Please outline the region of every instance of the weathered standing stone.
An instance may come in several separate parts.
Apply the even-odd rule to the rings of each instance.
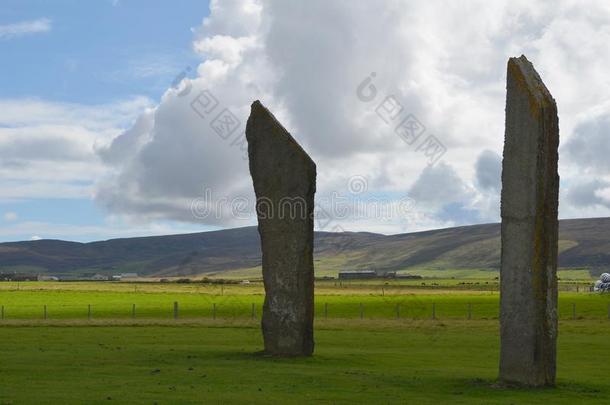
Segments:
[[[556,364],[557,306],[558,203],[559,178],[558,173],[558,151],[559,137],[557,108],[554,100],[530,62],[525,56],[508,60],[505,135],[503,158],[501,205],[502,224],[501,229],[502,246],[501,253],[501,327],[500,382],[530,386],[551,386],[555,384]]]
[[[258,100],[252,104],[245,134],[248,142],[249,165],[257,200],[258,230],[261,238],[263,275],[266,294],[263,309],[262,324],[265,352],[272,355],[308,356],[313,353],[314,268],[313,263],[313,215],[316,178],[316,166],[308,155],[276,119]]]

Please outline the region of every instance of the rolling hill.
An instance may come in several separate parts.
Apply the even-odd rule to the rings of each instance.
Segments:
[[[163,236],[116,239],[87,243],[80,243],[57,240],[46,240],[0,243],[0,272],[14,272],[52,274],[69,274],[135,272],[149,276],[187,276],[207,274],[240,275],[260,275],[260,255],[259,238],[256,226],[199,233]],[[379,272],[392,271],[409,271],[414,272],[460,270],[498,271],[500,251],[500,224],[484,224],[386,236],[374,233],[358,232],[333,233],[315,232],[315,253],[316,271],[318,275],[331,275],[342,269],[374,269]],[[560,267],[567,269],[587,269],[596,274],[610,266],[610,218],[560,220]]]

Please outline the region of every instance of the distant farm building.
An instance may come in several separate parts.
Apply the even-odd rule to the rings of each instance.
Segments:
[[[138,277],[138,274],[136,273],[121,273],[120,276],[121,279],[136,278]]]
[[[59,278],[55,276],[49,275],[38,275],[37,280],[40,281],[59,281]]]
[[[377,278],[377,274],[375,271],[371,270],[364,270],[360,271],[340,271],[338,275],[339,280],[356,279],[372,279]]]
[[[341,280],[358,279],[376,279],[374,278],[383,279],[420,279],[423,277],[418,275],[404,274],[398,274],[392,271],[386,271],[381,273],[374,270],[361,270],[359,271],[340,271],[337,277]]]

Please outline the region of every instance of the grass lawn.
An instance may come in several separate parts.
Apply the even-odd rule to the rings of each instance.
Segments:
[[[316,401],[327,403],[488,403],[568,404],[605,402],[610,395],[609,367],[604,354],[610,329],[610,321],[561,321],[558,354],[558,388],[531,390],[498,388],[492,384],[497,374],[498,352],[498,321],[390,321],[330,320],[316,322],[316,356],[306,359],[281,359],[264,357],[254,354],[263,347],[257,322],[245,321],[239,325],[180,323],[120,326],[114,325],[5,325],[0,327],[0,404],[83,403],[141,403],[146,404],[193,403],[309,403]]]

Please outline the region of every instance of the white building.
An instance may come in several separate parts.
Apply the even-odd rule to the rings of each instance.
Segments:
[[[38,275],[37,280],[40,281],[59,281],[59,278],[55,276],[47,275]]]

